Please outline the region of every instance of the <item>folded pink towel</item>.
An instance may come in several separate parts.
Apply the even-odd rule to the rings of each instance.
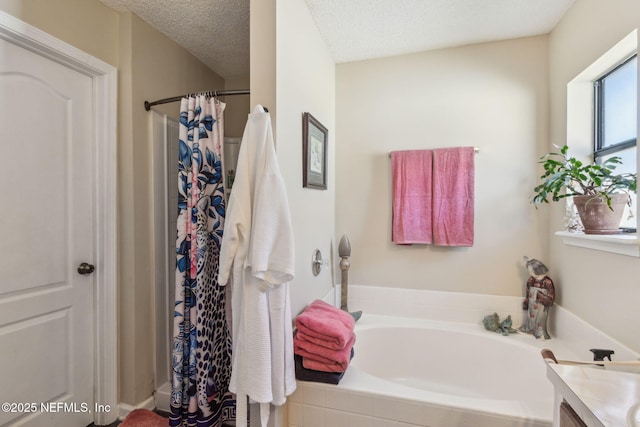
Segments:
[[[327,363],[302,356],[302,363],[304,368],[311,370],[323,372],[330,372],[334,373],[341,372],[345,372],[348,367],[348,362],[344,364],[333,362],[329,362]]]
[[[433,149],[433,241],[435,245],[446,246],[473,246],[474,238],[474,163],[475,151],[473,147],[462,147],[458,148]]]
[[[321,300],[315,300],[299,315],[295,318],[295,327],[309,338],[320,340],[325,347],[336,350],[344,349],[352,338],[355,324],[354,318],[347,312],[339,309]]]
[[[330,372],[345,372],[348,366],[351,358],[351,351],[355,341],[355,333],[351,338],[344,348],[339,350],[333,350],[323,346],[315,344],[306,340],[301,336],[298,330],[294,336],[294,353],[303,357],[303,367],[317,371]]]
[[[392,165],[392,241],[396,244],[432,244],[432,150],[407,150],[405,151],[396,151],[391,153]]]
[[[307,336],[298,329],[294,335],[294,354],[297,348],[313,354],[318,360],[326,361],[340,361],[345,360],[344,354],[349,355],[351,348],[354,345],[356,337],[354,332],[343,349],[332,349],[312,341],[309,341]]]
[[[296,336],[306,341],[325,348],[332,350],[340,350],[339,346],[335,344],[335,340],[329,340],[322,338],[315,337],[307,334],[304,331],[304,327],[303,329],[297,328],[296,331]]]

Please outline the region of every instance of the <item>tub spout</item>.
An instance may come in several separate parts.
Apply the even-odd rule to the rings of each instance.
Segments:
[[[338,253],[341,258],[340,264],[340,268],[342,272],[341,277],[341,309],[345,311],[349,312],[348,306],[348,271],[350,267],[350,263],[349,259],[351,254],[351,245],[346,234],[341,237],[338,249]],[[350,312],[356,321],[361,317],[363,311],[357,311],[355,312]]]
[[[345,233],[342,237],[339,244],[338,252],[341,259],[340,264],[340,268],[342,272],[341,277],[341,309],[347,311],[348,311],[348,271],[350,267],[350,262],[349,260],[351,252],[351,248],[350,243],[348,238]]]

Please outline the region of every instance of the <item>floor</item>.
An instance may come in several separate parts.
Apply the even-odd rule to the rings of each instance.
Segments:
[[[120,420],[116,420],[118,421],[103,427],[114,427],[118,426],[121,422]],[[98,427],[93,423],[91,423],[91,424],[86,427]]]
[[[88,427],[116,427],[123,421],[119,420],[115,422],[106,426],[97,426],[93,423],[87,426]],[[169,413],[163,411],[157,410],[155,410],[156,413],[164,417],[169,417]],[[222,427],[226,426],[229,427],[235,425],[233,424],[224,423]]]
[[[164,417],[169,417],[169,413],[163,411],[157,410],[155,410],[156,413]],[[117,421],[113,423],[106,426],[99,426],[102,427],[115,427],[119,425],[122,421],[121,420],[117,420]],[[86,427],[100,427],[98,426],[97,426],[93,423],[92,423]]]

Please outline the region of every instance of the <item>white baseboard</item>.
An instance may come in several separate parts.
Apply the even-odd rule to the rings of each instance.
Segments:
[[[154,396],[150,396],[149,398],[138,404],[134,406],[126,403],[119,403],[119,419],[122,420],[131,412],[136,409],[146,409],[153,410],[156,408]]]

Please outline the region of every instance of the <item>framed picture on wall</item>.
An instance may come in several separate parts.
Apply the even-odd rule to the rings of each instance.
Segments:
[[[303,187],[323,190],[327,190],[327,153],[328,131],[322,124],[309,113],[305,112],[303,116]]]

